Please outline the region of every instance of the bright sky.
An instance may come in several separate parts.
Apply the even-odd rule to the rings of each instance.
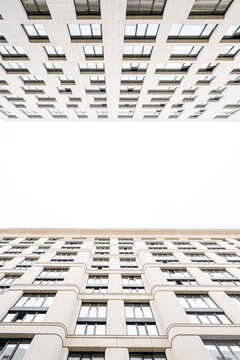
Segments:
[[[214,122],[205,123],[183,122],[120,122],[52,122],[30,121],[21,122],[0,120],[0,227],[93,228],[240,228],[240,123]]]

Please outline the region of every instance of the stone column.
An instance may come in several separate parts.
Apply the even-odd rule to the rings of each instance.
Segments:
[[[234,323],[240,324],[240,308],[225,292],[221,291],[209,291],[209,295],[212,299],[224,312],[229,319]]]
[[[68,350],[69,349],[63,348],[63,344],[62,340],[59,335],[51,334],[45,334],[43,335],[35,335],[27,352],[24,357],[24,360],[42,360],[44,356],[44,360],[54,360],[52,359],[61,360],[67,360]],[[46,346],[47,344],[47,348],[46,350]]]
[[[122,291],[122,279],[121,274],[109,274],[108,281],[108,292],[113,293],[121,293]]]
[[[192,277],[195,278],[195,279],[199,285],[214,285],[214,284],[208,276],[202,271],[198,268],[196,267],[192,267],[188,266],[187,269],[187,270]]]
[[[126,348],[107,348],[105,352],[105,360],[129,360],[129,356],[128,349]]]
[[[192,335],[183,335],[185,336],[178,335],[173,338],[172,343],[172,348],[168,349],[166,349],[166,355],[168,360],[203,360],[212,360],[212,358],[209,354],[200,338],[200,337]]]
[[[107,325],[106,334],[109,335],[126,335],[126,322],[125,318],[124,301],[122,300],[108,300],[107,305]]]
[[[59,322],[65,325],[69,334],[73,333],[75,328],[76,322],[78,315],[81,303],[77,298],[77,293],[72,290],[59,290],[56,294],[52,304],[49,309],[44,319],[44,322]]]

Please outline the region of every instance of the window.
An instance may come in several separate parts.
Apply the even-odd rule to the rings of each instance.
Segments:
[[[147,242],[148,249],[167,249],[167,246],[165,245],[161,242],[162,243],[158,242],[149,242],[148,244]]]
[[[212,96],[210,97],[209,97],[208,101],[211,102],[215,101],[215,102],[220,100],[222,97],[223,96]]]
[[[104,95],[100,95],[98,96],[94,96],[94,101],[107,101],[107,97]]]
[[[16,239],[14,238],[2,238],[0,241],[0,243],[8,243]]]
[[[239,110],[231,109],[233,110],[223,111],[216,116],[215,118],[227,118],[229,117],[238,111]]]
[[[210,259],[204,254],[185,254],[185,256],[186,256],[193,262],[200,263],[198,262],[202,263],[201,262],[207,263],[211,263],[214,261]]]
[[[240,257],[238,255],[234,254],[217,254],[229,262],[234,263],[240,263]]]
[[[44,84],[44,80],[40,77],[39,76],[27,75],[24,75],[20,76],[21,80],[25,83],[23,84]]]
[[[43,243],[48,244],[55,244],[55,242],[59,239],[55,238],[50,238]]]
[[[162,272],[163,272],[165,277],[169,283],[177,285],[197,285],[197,283],[195,279],[184,269],[163,269]]]
[[[105,76],[103,75],[90,75],[89,78],[91,84],[105,84]]]
[[[151,55],[153,47],[151,46],[124,46],[123,53],[123,58],[127,58],[144,57],[148,57],[148,59]]]
[[[50,112],[53,117],[66,117],[66,115],[64,111],[59,109],[49,109],[48,111]]]
[[[161,72],[180,72],[187,73],[192,64],[193,63],[187,62],[171,62],[167,63],[159,63],[156,70],[156,73]]]
[[[236,45],[236,46],[229,45],[231,46],[227,46],[222,49],[221,52],[218,57],[220,59],[230,58],[234,58],[235,55],[239,52],[240,48],[240,46]]]
[[[89,276],[86,287],[86,293],[106,293],[108,289],[108,277],[104,276]]]
[[[126,303],[125,306],[125,310],[127,330],[128,335],[158,335],[158,332],[154,318],[149,304],[130,304]]]
[[[103,335],[105,334],[106,326],[106,316],[107,308],[106,304],[102,303],[92,303],[86,304],[88,303],[83,303],[80,310],[79,316],[77,320],[77,324],[74,333],[80,335]]]
[[[235,77],[231,77],[227,83],[229,85],[236,85],[240,84],[240,76],[233,76]]]
[[[196,85],[199,85],[210,84],[211,82],[214,78],[214,76],[210,75],[203,75],[199,77],[196,83]]]
[[[76,11],[77,16],[91,15],[95,16],[99,16],[100,14],[100,0],[74,0]]]
[[[39,322],[43,321],[46,314],[46,311],[29,311],[23,310],[25,311],[18,310],[20,311],[12,310],[10,309],[8,313],[3,319],[2,321],[3,323],[8,322],[6,323],[13,322]]]
[[[166,360],[165,354],[161,353],[149,353],[145,352],[143,353],[129,353],[129,360],[158,360],[162,359]]]
[[[108,116],[108,111],[105,109],[99,109],[101,110],[96,110],[97,114],[98,117],[101,118],[107,118]]]
[[[44,63],[44,65],[48,73],[61,73],[63,72],[62,68],[59,63],[53,63],[47,62],[49,63]]]
[[[92,266],[90,267],[95,268],[100,270],[104,268],[108,268],[109,266],[109,259],[93,259]]]
[[[225,15],[226,12],[233,1],[234,0],[214,0],[210,1],[200,0],[195,0],[194,4],[189,15],[190,15],[190,19],[191,17],[210,16],[221,16]]]
[[[129,24],[125,25],[125,30],[124,39],[130,39],[134,40],[141,39],[156,39],[157,34],[159,27],[159,25],[157,24]]]
[[[24,24],[23,27],[28,36],[29,39],[32,40],[48,40],[48,36],[43,25],[41,24]]]
[[[122,284],[123,292],[126,293],[134,293],[132,294],[139,293],[145,293],[145,290],[143,282],[141,277],[139,276],[123,276],[122,279]]]
[[[96,352],[70,352],[68,356],[68,360],[104,360],[105,358],[104,353]],[[76,1],[78,0],[74,0]]]
[[[69,95],[69,97],[68,95],[69,101],[74,102],[81,102],[81,100],[82,102],[81,97],[73,95]]]
[[[159,87],[151,88],[148,90],[148,93],[163,93],[161,94],[169,93],[173,94],[175,92],[176,88],[177,87],[171,86],[157,86]]]
[[[190,87],[183,89],[182,94],[194,94],[198,88],[196,86],[194,87]]]
[[[122,65],[122,73],[127,72],[134,72],[145,73],[147,69],[148,65],[148,63],[144,62],[124,62]]]
[[[82,245],[82,242],[65,242],[65,244],[63,244],[62,248],[69,249],[80,249]]]
[[[120,86],[120,93],[140,93],[141,91],[141,87],[139,86]]]
[[[134,243],[132,239],[118,239],[118,244],[121,245],[127,245],[128,244],[129,245],[133,245]]]
[[[3,252],[6,253],[13,253],[18,254],[22,253],[22,251],[26,248],[22,247],[19,247],[15,246],[17,247],[12,247],[9,249]]]
[[[53,96],[42,95],[38,95],[37,97],[38,101],[45,102],[49,102],[56,101],[56,98],[52,97]],[[46,243],[48,242],[43,242]]]
[[[27,238],[21,241],[20,242],[20,243],[27,244],[34,244],[35,242],[36,241],[40,239],[38,238]]]
[[[221,245],[219,244],[214,242],[210,242],[208,243],[202,243],[202,245],[203,245],[209,249],[226,249]]]
[[[130,109],[120,109],[118,112],[118,117],[133,117],[134,115],[134,110]]]
[[[29,339],[19,339],[15,338],[13,339],[1,338],[0,341],[0,355],[1,359],[5,360],[23,360],[24,356],[28,349],[31,342],[31,340]]]
[[[25,92],[26,93],[44,93],[44,92],[43,88],[42,88],[38,86],[23,86],[22,88]],[[34,112],[34,110],[29,109],[29,110]],[[34,115],[34,113],[30,114],[33,115]]]
[[[21,0],[22,3],[28,16],[30,17],[35,16],[50,16],[50,13],[47,5],[46,0]]]
[[[203,272],[215,283],[222,285],[230,285],[230,286],[234,285],[238,285],[240,284],[240,280],[236,278],[226,271],[225,270],[213,269],[202,269]]]
[[[135,259],[120,259],[120,266],[122,269],[126,268],[130,269],[129,268],[131,269],[134,268],[138,268],[138,266]]]
[[[20,277],[20,275],[5,275],[4,277],[0,279],[0,292],[3,292],[11,286],[11,284],[15,283]]]
[[[104,73],[105,69],[105,66],[103,62],[86,62],[84,63],[79,63],[79,66],[80,72],[89,73],[93,73],[97,72]]]
[[[3,34],[0,32],[0,41],[2,42],[6,42],[6,40]]]
[[[219,87],[215,88],[212,88],[212,91],[211,89],[210,94],[217,93],[222,93],[223,92],[225,88],[223,87]]]
[[[140,83],[142,84],[144,80],[144,76],[142,75],[122,75],[121,78],[121,84],[130,83]]]
[[[24,73],[29,72],[25,64],[21,63],[13,62],[3,62],[5,63],[1,63],[1,65],[6,72],[9,73],[13,72],[20,73]]]
[[[238,40],[240,39],[240,25],[231,25],[230,27],[223,37],[223,40],[227,41],[231,41]]]
[[[29,108],[27,109],[22,109],[22,111],[26,116],[31,117],[41,117],[39,113],[37,113],[39,112],[33,109],[29,109]]]
[[[85,110],[83,109],[75,109],[76,115],[80,118],[86,118],[87,116],[87,114]]]
[[[6,262],[12,260],[11,258],[0,258],[0,267],[4,266]]]
[[[179,241],[178,243],[174,243],[175,247],[176,245],[178,249],[195,249],[197,248],[190,243],[184,242],[180,243]]]
[[[216,26],[216,24],[173,24],[168,37],[168,40],[188,39],[200,40],[209,39],[210,36],[214,30]]]
[[[189,319],[192,323],[213,324],[227,324],[231,323],[231,322],[224,313],[222,309],[218,308],[218,307],[208,295],[194,294],[187,295],[177,295],[178,299],[179,300]]]
[[[24,294],[13,307],[9,310],[7,315],[3,318],[2,322],[36,322],[43,321],[47,311],[52,302],[55,295],[53,294]]]
[[[26,293],[20,298],[14,306],[15,307],[38,307],[47,308],[52,304],[55,294],[33,293]]]
[[[59,79],[62,85],[63,84],[71,84],[69,85],[73,84],[74,85],[75,83],[74,78],[71,76],[61,75],[60,74]]]
[[[35,261],[36,263],[37,259],[33,259],[29,258],[30,259],[26,259],[21,262],[21,263],[16,266],[16,268],[18,268],[22,269],[31,267],[34,263]]]
[[[11,112],[3,108],[1,108],[0,111],[9,118],[16,118],[16,116]],[[0,92],[1,94],[1,89]]]
[[[144,117],[158,117],[160,115],[161,111],[162,110],[148,110],[144,113]]]
[[[68,269],[65,269],[58,268],[54,269],[44,269],[39,276],[35,279],[34,284],[56,284],[61,283],[64,279],[65,276],[68,271]]]
[[[234,294],[230,295],[230,296],[234,302],[238,305],[240,305],[240,295],[238,294]]]
[[[84,53],[86,58],[94,58],[92,57],[102,58],[104,57],[103,48],[103,46],[84,46],[83,49],[84,49]]]
[[[173,262],[178,262],[178,261],[173,254],[167,253],[163,254],[153,254],[154,258],[156,262],[166,263]]]
[[[44,254],[45,252],[48,248],[49,247],[38,247],[37,249],[32,252],[35,254]]]
[[[139,98],[139,96],[135,95],[137,96],[133,95],[123,95],[125,96],[120,96],[120,102],[125,101],[137,102]]]
[[[110,244],[110,239],[95,239],[94,242],[96,244]]]
[[[126,15],[129,16],[162,16],[163,14],[164,9],[166,1],[167,0],[150,0],[146,2],[147,1],[141,0],[134,0],[136,1],[127,0],[127,11]]]
[[[218,63],[214,63],[214,62],[212,63],[207,63],[201,64],[203,65],[199,68],[198,73],[205,72],[211,72],[217,67]]]
[[[197,118],[202,115],[205,111],[206,110],[201,109],[203,110],[198,110],[193,112],[190,116],[189,118]]]
[[[105,254],[109,254],[110,250],[109,247],[96,247],[95,254],[100,254],[104,255]]]
[[[237,340],[222,340],[224,341],[216,340],[213,340],[209,341],[204,341],[205,346],[213,360],[237,360],[239,359],[240,349],[240,342]]]
[[[91,39],[102,39],[102,29],[101,24],[68,24],[68,29],[72,40]]]
[[[75,258],[76,254],[77,253],[60,253],[60,252],[56,254],[51,260],[52,261],[71,262],[73,262]]]
[[[192,58],[196,58],[197,56],[200,52],[202,48],[202,46],[191,46],[185,45],[187,46],[175,46],[173,49],[171,56],[171,58],[183,58],[187,57]]]
[[[54,58],[66,58],[64,51],[62,46],[55,46],[47,45],[49,46],[44,46],[44,48],[47,54],[49,59]]]
[[[119,247],[119,254],[132,254],[134,253],[132,247],[121,247],[123,246]]]
[[[28,58],[27,54],[24,51],[22,47],[18,46],[0,46],[0,53],[3,59],[6,58]]]
[[[164,75],[160,77],[159,81],[159,85],[166,83],[176,84],[180,84],[181,80],[182,82],[183,76],[181,75]]]

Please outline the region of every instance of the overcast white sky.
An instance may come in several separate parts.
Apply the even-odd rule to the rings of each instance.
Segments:
[[[148,122],[30,122],[5,122],[0,120],[0,228],[13,227],[124,228],[240,228],[240,123]]]

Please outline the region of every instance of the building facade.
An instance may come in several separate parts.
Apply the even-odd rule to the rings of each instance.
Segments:
[[[0,359],[25,360],[152,360],[240,360],[240,231],[139,230],[20,230],[0,230]]]
[[[54,0],[2,0],[0,6],[0,120],[122,120],[173,120],[235,121],[239,120],[240,48],[239,44],[240,36],[240,0]]]

